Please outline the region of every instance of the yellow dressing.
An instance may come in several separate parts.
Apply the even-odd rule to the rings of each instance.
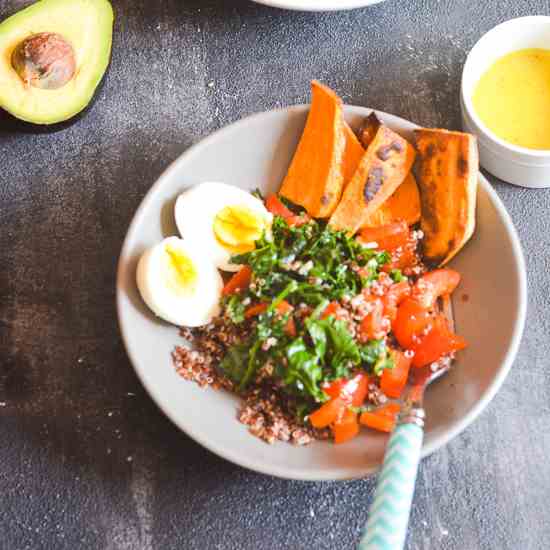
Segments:
[[[235,253],[243,253],[253,250],[255,241],[260,239],[267,226],[266,218],[261,214],[254,211],[246,206],[235,205],[237,206],[228,206],[219,211],[214,219],[213,230],[217,240],[226,248]]]
[[[550,149],[550,50],[533,48],[512,52],[497,60],[482,76],[476,86],[473,96],[474,109],[485,125],[503,140],[516,145],[533,149]]]
[[[164,272],[166,276],[166,284],[174,292],[178,294],[188,294],[194,290],[197,280],[197,271],[191,259],[181,250],[169,244],[165,245],[166,259]]]

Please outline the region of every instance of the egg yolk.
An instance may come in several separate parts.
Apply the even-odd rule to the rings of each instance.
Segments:
[[[255,241],[260,239],[267,226],[267,221],[265,217],[249,208],[245,206],[227,206],[218,212],[214,219],[213,228],[214,233],[219,243],[226,248],[235,253],[244,253],[253,250],[255,245]]]
[[[166,255],[165,256],[166,261],[165,265],[166,283],[172,291],[178,294],[192,292],[195,287],[198,275],[195,267],[191,259],[181,250],[168,244],[165,248]]]

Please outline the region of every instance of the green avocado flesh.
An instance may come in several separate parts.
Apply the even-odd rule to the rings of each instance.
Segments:
[[[89,103],[109,64],[112,40],[113,16],[112,6],[108,0],[42,0],[24,9],[0,23],[0,107],[22,120],[37,124],[53,124],[67,120],[83,110]],[[68,43],[72,49],[75,65],[68,81],[55,88],[28,84],[13,67],[14,51],[24,42],[39,33],[54,33]]]

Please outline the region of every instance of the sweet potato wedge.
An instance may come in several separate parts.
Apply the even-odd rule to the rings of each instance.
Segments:
[[[416,172],[421,201],[421,227],[424,233],[424,257],[432,264],[443,265],[456,255],[472,235],[475,227],[475,209],[479,164],[476,138],[469,134],[438,129],[420,129],[415,131],[419,160]]]
[[[365,220],[363,227],[376,227],[393,223],[400,220],[405,220],[410,226],[420,221],[421,216],[420,199],[418,187],[414,176],[411,171],[403,182],[385,202]]]
[[[345,121],[344,124],[344,131],[346,142],[342,168],[344,179],[344,189],[352,178],[363,155],[364,155],[365,151],[359,140],[353,131]]]
[[[368,117],[366,117],[361,128],[359,133],[360,137],[360,141],[364,148],[368,148],[368,147],[373,140],[378,130],[382,123],[381,122],[373,110]]]
[[[280,194],[291,201],[304,207],[312,217],[323,218],[331,215],[340,199],[344,183],[343,162],[346,141],[341,100],[331,89],[313,80],[311,106],[304,130],[288,171],[281,188]]]
[[[330,219],[330,224],[333,228],[347,231],[353,234],[364,225],[365,221],[389,198],[404,180],[410,170],[416,155],[414,148],[403,138],[382,124],[377,131],[375,137],[368,147],[343,195],[342,199]]]

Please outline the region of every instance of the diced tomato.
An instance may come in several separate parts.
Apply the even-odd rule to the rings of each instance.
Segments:
[[[402,281],[392,285],[382,299],[384,306],[384,315],[388,317],[391,321],[395,320],[397,313],[397,306],[407,297],[411,295],[411,287],[408,281]]]
[[[249,319],[258,315],[266,311],[268,307],[268,303],[259,303],[251,306],[247,308],[244,314],[245,318]],[[292,312],[294,308],[291,304],[283,300],[283,301],[279,303],[276,309],[279,314],[284,315]],[[285,326],[285,331],[288,335],[292,336],[296,336],[297,332],[294,320],[292,316],[290,316]]]
[[[358,414],[354,412],[349,408],[347,408],[342,415],[332,426],[332,430],[334,438],[334,442],[337,444],[341,444],[354,438],[359,432]]]
[[[338,318],[337,313],[341,306],[340,306],[339,302],[335,301],[329,303],[321,315],[321,319],[325,319],[332,315],[336,318]]]
[[[433,315],[415,300],[411,298],[407,298],[398,306],[397,315],[392,324],[393,333],[401,347],[405,349],[410,349],[431,326],[433,322]]]
[[[341,418],[346,408],[346,403],[341,398],[335,398],[325,403],[318,409],[309,416],[310,423],[316,428],[324,428],[337,421],[338,418]]]
[[[368,376],[364,373],[359,373],[349,379],[338,379],[323,387],[323,391],[332,398],[342,398],[345,402],[354,406],[362,406],[368,392],[368,385],[369,381]]]
[[[381,379],[380,388],[385,395],[392,398],[399,398],[407,382],[409,371],[411,364],[411,358],[401,351],[397,350],[392,350],[391,354],[394,361],[394,367],[390,369],[387,368],[383,370]]]
[[[443,316],[435,317],[433,325],[430,331],[420,339],[419,343],[413,346],[414,356],[412,360],[413,367],[421,367],[427,365],[436,361],[446,354],[463,349],[467,346],[466,340],[462,337],[451,332],[448,326],[447,321]]]
[[[420,277],[416,283],[413,292],[413,296],[421,305],[427,309],[433,308],[438,297],[451,294],[455,290],[459,283],[461,278],[459,272],[449,269],[437,269]]]
[[[317,428],[322,428],[332,424],[346,423],[344,419],[346,414],[349,420],[350,414],[346,411],[351,406],[358,406],[362,405],[367,395],[369,379],[365,373],[359,373],[349,379],[339,379],[332,382],[323,388],[324,392],[332,398],[309,416],[310,421],[313,426]],[[339,437],[344,437],[344,433],[348,433],[343,428]],[[352,430],[348,434],[352,434]]]
[[[276,309],[280,315],[284,315],[289,314],[289,316],[284,329],[289,336],[294,337],[297,335],[297,331],[294,319],[292,313],[294,309],[292,305],[283,299],[278,305]]]
[[[276,194],[272,194],[267,197],[265,204],[268,211],[274,215],[280,216],[286,219],[294,216],[294,213],[289,209],[283,203]]]
[[[292,337],[296,337],[297,333],[296,325],[294,320],[292,316],[290,316],[285,326],[284,330],[288,335]]]
[[[391,324],[388,319],[384,317],[384,306],[382,300],[379,298],[375,298],[371,301],[373,309],[363,319],[359,328],[359,339],[364,342],[373,339],[383,338],[391,330]]]
[[[351,395],[351,402],[353,406],[361,406],[364,402],[368,392],[369,377],[364,373],[360,373],[353,377],[349,383],[345,386],[343,390],[344,396]]]
[[[414,246],[407,244],[399,253],[395,252],[392,256],[392,258],[390,262],[382,266],[381,270],[388,273],[395,269],[399,269],[402,270],[409,267],[412,267],[418,264],[418,258],[416,254]]]
[[[322,385],[322,390],[331,398],[335,398],[339,397],[341,393],[343,388],[347,381],[344,377],[333,381],[323,386]]]
[[[284,300],[277,305],[276,309],[278,313],[283,315],[289,313],[293,311],[293,306],[286,301]]]
[[[360,237],[363,242],[368,243],[374,242],[377,243],[377,249],[391,251],[406,245],[409,238],[409,231],[408,224],[404,221],[398,221],[393,223],[377,227],[367,228],[363,228],[360,233]]]
[[[222,291],[222,295],[229,295],[246,289],[249,285],[251,280],[252,274],[252,269],[248,266],[242,266],[239,271],[234,274],[224,287]]]
[[[398,404],[390,403],[374,411],[366,411],[361,414],[360,419],[360,423],[371,428],[384,432],[391,432],[395,426],[397,421],[397,416],[401,407]]]
[[[269,304],[265,303],[260,303],[249,306],[246,310],[244,314],[246,318],[250,318],[258,315],[264,312],[268,309]],[[287,302],[283,300],[277,305],[276,310],[279,314],[284,315],[293,311],[293,306]]]
[[[268,307],[268,303],[260,303],[252,305],[245,310],[244,315],[246,319],[248,319],[256,316],[266,311]]]
[[[287,219],[288,226],[289,225],[298,227],[307,223],[310,221],[310,217],[305,213],[303,213],[299,215],[295,215],[290,218]]]
[[[289,209],[283,203],[276,194],[270,194],[265,201],[266,208],[274,215],[278,215],[285,219],[290,226],[298,226],[308,222],[309,218],[305,213],[301,215],[296,215]]]

